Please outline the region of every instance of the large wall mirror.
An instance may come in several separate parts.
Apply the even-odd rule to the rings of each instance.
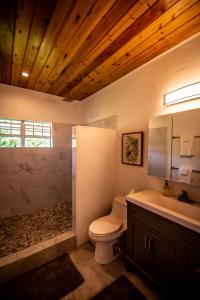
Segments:
[[[173,114],[155,117],[149,121],[149,131],[148,154],[148,175],[150,175],[185,183],[200,186],[200,109],[196,109],[194,110],[186,111]]]

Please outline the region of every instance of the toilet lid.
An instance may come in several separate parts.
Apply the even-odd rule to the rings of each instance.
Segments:
[[[116,232],[120,229],[122,224],[120,221],[113,217],[109,215],[110,216],[107,216],[97,219],[93,222],[91,224],[89,228],[90,232],[91,232],[96,235],[107,235],[112,234]]]

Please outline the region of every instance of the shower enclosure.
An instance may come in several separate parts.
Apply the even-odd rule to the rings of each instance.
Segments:
[[[0,148],[0,258],[16,252],[22,250],[39,242],[47,240],[67,231],[72,228],[72,174],[72,126],[55,122],[52,126],[52,131],[53,147],[43,148]]]

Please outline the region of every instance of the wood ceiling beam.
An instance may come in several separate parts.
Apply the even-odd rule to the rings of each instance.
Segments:
[[[156,44],[151,47],[143,52],[131,62],[127,63],[123,68],[123,69],[109,78],[105,79],[105,81],[99,81],[94,87],[94,85],[79,94],[74,95],[75,99],[82,100],[105,87],[114,81],[122,77],[133,70],[150,61],[171,48],[175,46],[186,39],[199,32],[200,28],[200,16],[197,16],[186,24],[179,28],[176,33],[172,33],[168,36],[164,38]],[[198,27],[196,27],[199,26],[199,30]]]
[[[52,50],[60,31],[64,26],[75,4],[75,0],[58,0],[55,9],[48,26],[43,39],[42,43],[38,52],[37,57],[30,75],[27,86],[28,88],[33,89],[36,81],[38,80],[39,76],[42,71],[44,67],[48,68],[47,60]]]
[[[83,21],[86,17],[95,2],[95,0],[84,0],[84,6],[82,0],[77,0],[75,5],[73,8],[69,17],[63,25],[64,25],[60,32],[48,57],[44,66],[35,83],[33,88],[37,90],[41,90],[44,84],[58,62],[61,56],[66,55],[68,54],[65,51],[67,46],[70,45],[71,41],[80,27]]]
[[[53,94],[65,96],[69,99],[83,99],[131,71],[190,36],[200,31],[199,21],[200,9],[200,0],[31,0],[4,0],[0,4],[0,82],[33,89]],[[29,73],[29,77],[25,78],[21,76],[22,70]]]
[[[72,99],[80,100],[80,101],[95,93],[113,82],[119,79],[128,73],[146,63],[155,58],[166,51],[175,46],[186,39],[194,35],[200,31],[200,16],[195,17],[197,18],[191,20],[187,25],[188,26],[183,25],[183,27],[179,28],[176,33],[172,33],[161,41],[158,42],[158,44],[153,46],[145,51],[139,56],[136,58],[136,62],[132,62],[132,64],[124,66],[125,70],[122,71],[109,78],[103,82],[98,82],[94,85],[89,87],[89,89],[80,91],[80,92],[73,95],[67,97],[73,97]],[[149,55],[149,51],[152,53]],[[199,26],[199,29],[196,27]],[[172,37],[174,38],[172,41]]]
[[[126,1],[122,0],[118,0],[111,8],[103,19],[99,23],[96,27],[87,38],[73,59],[62,74],[59,75],[59,76],[49,89],[49,92],[51,92],[59,94],[65,87],[67,82],[71,81],[78,76],[81,70],[80,69],[84,69],[85,67],[86,60],[91,62],[106,48],[108,44],[111,44],[112,40],[111,36],[115,34],[121,30],[122,31],[129,27],[130,23],[133,23],[133,19],[131,19],[131,11],[132,11],[136,1],[132,0],[128,0]],[[136,5],[139,11],[141,3],[147,3],[147,1],[141,0],[137,2],[140,6]],[[104,45],[104,49],[99,51],[100,45]],[[154,2],[157,0],[149,0]],[[125,28],[122,30],[121,28]]]
[[[49,77],[46,81],[44,85],[42,86],[41,91],[48,91],[51,86],[52,83],[56,80],[60,73],[62,73],[73,58],[76,54],[81,46],[89,35],[94,29],[101,20],[107,13],[115,2],[117,0],[108,0],[104,1],[100,0],[97,0],[85,19],[82,24],[80,30],[78,30],[68,47],[65,50],[65,52],[59,60],[56,66],[53,70]]]
[[[157,55],[161,54],[165,51],[181,42],[186,39],[192,36],[200,31],[200,15],[197,15],[196,17],[191,20],[187,23],[177,29],[175,33],[173,32],[166,36],[158,42],[153,45],[138,55],[135,59],[128,62],[127,63],[124,67],[124,69],[119,70],[118,77],[119,75],[124,76],[125,74],[125,70],[132,70],[132,68],[136,68],[142,64],[140,63],[145,63],[151,60],[157,56]],[[149,52],[150,50],[150,54],[149,56]]]
[[[16,11],[17,7],[17,1],[13,0],[7,0],[5,1],[1,1],[0,6],[0,63],[1,61],[0,66],[1,82],[6,84],[10,84],[11,82],[12,59],[13,41],[14,28]]]
[[[36,5],[30,29],[29,36],[26,47],[22,68],[22,72],[26,72],[26,73],[30,74],[32,69],[42,41],[47,27],[53,11],[54,10],[56,1],[54,0],[39,0]],[[20,87],[24,87],[26,86],[28,81],[28,77],[23,77],[21,74],[19,84]]]
[[[198,1],[182,1],[176,4],[179,5],[179,11],[175,6],[168,10],[168,11],[155,21],[142,32],[138,35],[122,48],[115,54],[111,56],[97,68],[86,77],[78,84],[74,87],[74,91],[80,89],[91,81],[94,81],[94,79],[112,72],[114,68],[119,66],[118,60],[123,56],[125,61],[134,57],[135,53],[130,49],[134,49],[140,45],[140,51],[143,46],[146,40],[151,36],[152,36],[151,42],[154,42],[154,39],[158,39],[160,35],[163,37],[162,32],[165,25],[172,21],[176,20],[178,16],[182,14],[188,7],[196,3],[196,8],[193,9],[198,12],[199,5]],[[185,2],[183,6],[180,6],[180,3],[182,3]],[[182,19],[182,22],[184,22],[184,15]],[[175,24],[179,24],[176,21]],[[155,34],[157,31],[157,37]],[[176,10],[176,15],[174,14]],[[174,30],[176,29],[174,25]],[[180,22],[180,19],[177,21]]]
[[[30,25],[31,27],[32,18],[36,3],[36,0],[30,1],[23,0],[19,0],[17,11],[16,21],[15,26],[14,41],[13,54],[12,73],[12,82],[11,80],[12,85],[18,85],[20,79],[23,62],[24,57],[26,49],[26,47],[29,35]]]
[[[104,64],[100,65],[98,69],[98,73],[95,73],[95,76],[102,76],[106,75],[109,67],[110,73],[116,68],[116,64],[121,66],[125,62],[133,57],[137,56],[142,51],[150,46],[160,39],[165,36],[170,32],[177,29],[180,26],[197,15],[200,11],[200,5],[197,0],[190,0],[189,3],[190,7],[186,9],[180,10],[179,9],[179,13],[175,16],[172,11],[169,11],[170,15],[166,13],[165,18],[163,15],[162,21],[162,25],[156,26],[149,31],[149,34],[147,29],[139,36],[137,36],[133,43],[134,47],[127,47],[127,49],[123,49],[123,52],[118,55],[109,58],[109,60]]]
[[[163,40],[167,36],[169,37],[174,31],[178,31],[181,26],[183,31],[186,26],[187,29],[187,24],[190,24],[189,21],[199,16],[199,3],[196,3],[192,8],[188,10],[179,17],[174,19],[163,28],[156,32],[155,36],[151,36],[151,43],[149,43],[147,38],[146,44],[146,48],[141,44],[140,48],[136,47],[133,51],[129,51],[130,55],[126,57],[120,58],[116,61],[115,65],[110,65],[107,70],[107,76],[105,75],[107,69],[105,69],[103,74],[99,72],[94,74],[90,77],[89,77],[82,81],[82,85],[77,88],[76,86],[70,91],[69,95],[74,98],[76,98],[84,94],[85,96],[91,94],[90,88],[94,91],[93,86],[95,86],[96,90],[99,90],[99,86],[103,86],[107,85],[107,81],[111,82],[119,78],[118,74],[122,71],[123,75],[131,71],[129,67],[126,71],[128,61],[137,61],[137,57],[144,55],[144,51],[147,51],[150,56],[149,48],[153,45]],[[135,68],[140,65],[138,64],[136,65],[136,67],[133,63],[130,67]],[[197,28],[197,33],[199,29],[198,22],[197,22],[195,20]],[[191,36],[193,34],[189,32],[187,36]],[[121,58],[124,62],[119,62]],[[105,83],[103,78],[104,74],[105,76]],[[182,26],[186,23],[185,27]],[[185,32],[183,36],[186,36]],[[168,38],[164,40],[170,40]],[[175,44],[173,41],[173,45]]]
[[[118,57],[120,49],[126,49],[125,51],[129,51],[127,49],[129,49],[131,42],[135,36],[139,35],[140,32],[146,27],[152,23],[162,15],[166,11],[176,3],[179,1],[175,0],[166,1],[160,0],[155,3],[151,6],[146,7],[146,11],[142,15],[138,15],[134,18],[135,22],[131,26],[127,28],[125,32],[112,42],[90,65],[89,62],[85,63],[86,66],[82,74],[79,74],[78,78],[75,78],[73,82],[67,84],[64,92],[66,92],[83,80],[87,76],[94,70],[95,70],[101,65],[105,62],[116,53]]]

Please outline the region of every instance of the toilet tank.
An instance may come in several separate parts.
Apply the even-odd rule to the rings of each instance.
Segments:
[[[125,227],[127,224],[127,204],[125,198],[125,196],[121,195],[116,197],[115,197],[113,201],[112,212],[111,210],[111,215],[119,220],[121,220],[121,223],[122,221]]]

